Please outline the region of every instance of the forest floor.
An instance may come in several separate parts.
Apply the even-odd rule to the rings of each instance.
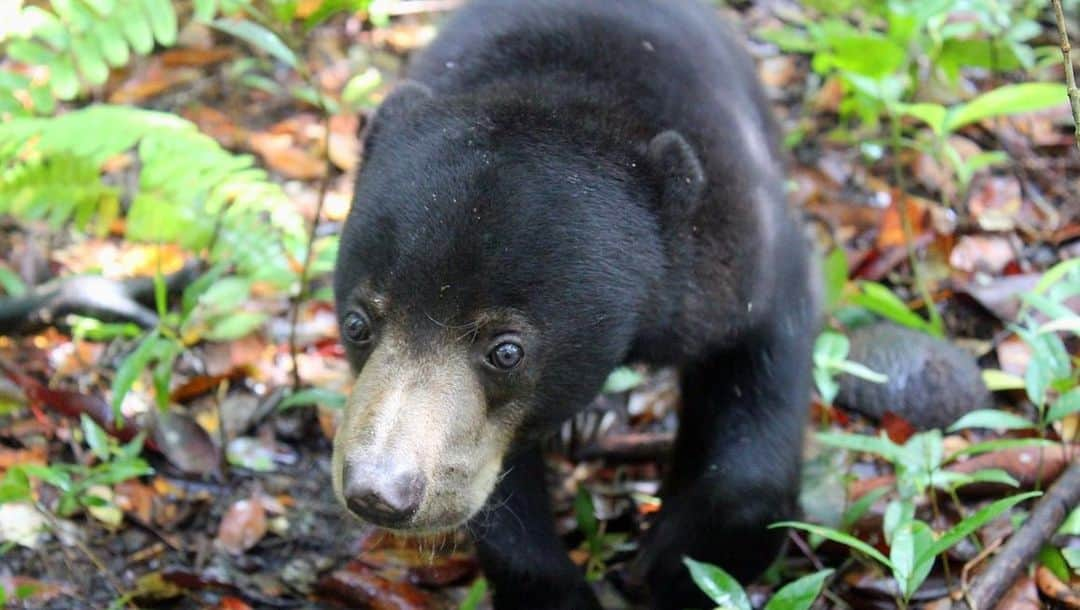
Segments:
[[[197,343],[177,361],[170,391],[172,409],[156,423],[143,454],[154,473],[112,485],[88,485],[73,492],[101,495],[101,505],[62,513],[63,485],[36,485],[35,508],[16,503],[0,504],[0,538],[10,540],[0,558],[0,580],[13,607],[51,608],[133,606],[244,608],[364,607],[406,609],[459,607],[480,575],[468,541],[461,533],[430,539],[404,539],[369,529],[347,517],[330,492],[330,445],[337,414],[332,400],[314,407],[278,408],[292,383],[289,300],[260,293],[256,285],[250,307],[270,317],[259,331],[229,341]],[[907,305],[921,306],[908,258],[902,211],[907,210],[911,233],[951,341],[978,356],[980,365],[1023,376],[1031,350],[1003,330],[1018,319],[1019,293],[1030,288],[1053,262],[1080,256],[1080,157],[1074,145],[1067,107],[980,122],[952,138],[965,155],[1004,149],[1011,163],[975,172],[967,189],[930,154],[907,150],[899,156],[877,143],[854,144],[839,131],[840,83],[816,75],[805,56],[786,54],[758,39],[749,42],[780,122],[792,136],[792,203],[803,211],[825,250],[840,246],[847,252],[848,279],[888,283]],[[352,176],[361,154],[356,134],[362,120],[351,114],[332,116],[327,133],[315,108],[249,79],[239,86],[249,48],[195,23],[184,27],[178,47],[140,58],[96,92],[97,99],[175,113],[190,120],[228,149],[256,154],[309,222],[317,209],[325,145],[332,165],[320,231],[327,235],[339,230],[349,206]],[[677,423],[678,390],[671,372],[631,369],[551,448],[552,484],[560,528],[575,560],[588,566],[608,607],[627,607],[619,592],[633,545],[658,507],[657,490]],[[86,481],[92,463],[78,415],[108,411],[108,388],[133,341],[96,342],[52,329],[0,338],[0,471],[16,464],[73,464],[67,480]],[[179,271],[193,256],[177,247],[132,244],[112,235],[95,237],[8,224],[0,228],[0,262],[32,285],[57,276],[94,271],[118,279]],[[373,67],[383,76],[372,100],[390,90],[406,58],[434,35],[440,12],[396,17],[383,28],[352,18],[331,20],[310,36],[305,58],[320,87],[339,92],[350,76]],[[887,462],[821,446],[808,434],[804,503],[807,521],[835,521],[852,500],[870,491],[892,472]],[[349,378],[323,273],[298,314],[299,375],[306,385],[343,393]],[[893,608],[894,592],[887,577],[826,544],[814,551],[793,534],[785,570],[844,564],[843,575],[831,584],[829,607]],[[900,443],[915,432],[901,417],[878,423],[815,401],[814,425],[874,434],[881,428]],[[1001,467],[1028,489],[1052,480],[1071,457],[1062,451],[1032,469],[1022,453],[1003,455]],[[1010,593],[1009,609],[1040,608],[1038,575],[1023,575]],[[779,25],[777,15],[757,5],[731,14],[745,33]],[[584,488],[603,529],[584,534],[574,504]],[[919,604],[947,596],[950,574],[933,574],[915,596]],[[126,413],[153,409],[152,387],[137,382],[122,405]],[[993,545],[1013,529],[1006,519],[980,531],[983,545]],[[1005,494],[998,487],[960,497],[966,509]],[[976,558],[979,549],[959,546],[952,557],[958,569]],[[1075,443],[1075,417],[1052,432]],[[946,449],[975,440],[961,432],[943,437]],[[881,527],[881,506],[864,515],[864,528]],[[774,586],[766,580],[747,589],[759,602]],[[997,403],[1023,410],[1016,393],[1004,393]],[[1060,81],[1060,65],[1047,69],[1040,80]],[[977,91],[990,83],[973,78],[963,84]],[[44,525],[48,535],[19,536]],[[942,194],[959,203],[944,207]]]

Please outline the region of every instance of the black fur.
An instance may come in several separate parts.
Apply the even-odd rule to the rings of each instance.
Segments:
[[[704,607],[708,603],[690,582],[681,557],[718,562],[741,579],[754,577],[774,557],[782,536],[765,525],[794,515],[816,314],[804,236],[787,209],[776,133],[750,61],[712,9],[689,0],[478,0],[458,12],[408,70],[413,83],[392,95],[377,112],[365,140],[366,156],[341,244],[335,282],[341,312],[348,308],[359,284],[386,294],[393,312],[410,330],[410,346],[420,352],[433,341],[468,340],[460,331],[479,312],[494,308],[520,310],[536,328],[526,374],[510,387],[490,387],[490,409],[527,392],[530,403],[503,481],[472,526],[498,608],[591,608],[597,603],[555,536],[534,444],[594,397],[611,368],[629,360],[680,366],[684,406],[672,471],[664,484],[664,507],[647,537],[639,566],[658,608]],[[352,352],[353,366],[363,367],[363,355]]]

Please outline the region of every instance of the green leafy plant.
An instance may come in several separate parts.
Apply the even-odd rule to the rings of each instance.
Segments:
[[[170,114],[118,106],[98,105],[50,119],[17,118],[0,125],[0,211],[22,219],[46,218],[56,227],[70,223],[78,229],[103,231],[120,213],[120,199],[130,199],[125,226],[126,237],[135,241],[174,242],[196,251],[208,247],[211,260],[232,260],[243,275],[281,287],[288,287],[296,278],[289,259],[301,258],[306,245],[303,221],[277,185],[269,181],[250,156],[231,154],[187,121]],[[126,194],[106,180],[102,170],[108,160],[131,153],[139,162],[138,189]]]
[[[802,530],[847,546],[889,570],[898,587],[897,606],[906,609],[912,596],[929,574],[937,557],[985,524],[1021,502],[1039,496],[1041,492],[1029,492],[1008,497],[989,504],[963,519],[936,539],[929,525],[914,518],[913,512],[900,503],[892,505],[886,514],[884,530],[890,549],[888,557],[872,546],[848,534],[831,528],[799,522],[780,522],[771,527],[789,527]]]
[[[120,444],[90,419],[83,414],[82,430],[86,443],[98,461],[96,465],[68,464],[60,463],[47,465],[29,464],[17,464],[8,469],[0,483],[0,503],[18,501],[28,501],[32,499],[31,479],[35,478],[56,488],[60,493],[56,512],[62,516],[70,515],[81,508],[98,508],[106,505],[108,501],[93,491],[95,487],[112,485],[136,477],[153,473],[151,468],[140,456],[145,436],[141,434],[125,444]]]
[[[819,335],[814,345],[813,358],[814,367],[813,374],[815,384],[823,402],[831,405],[839,390],[836,380],[836,376],[843,373],[850,374],[874,383],[884,383],[889,379],[886,375],[876,372],[861,364],[848,360],[847,356],[850,350],[850,342],[845,335],[833,331],[825,331]]]
[[[31,111],[46,114],[52,113],[55,107],[54,99],[71,100],[88,87],[104,84],[111,68],[125,66],[133,54],[144,55],[152,51],[155,44],[170,46],[176,42],[178,30],[177,16],[171,0],[51,0],[49,10],[35,3],[21,8],[14,20],[17,25],[4,45],[8,57],[23,64],[48,67],[47,82],[37,82],[19,73],[8,71],[0,72],[0,113],[7,112],[17,116],[26,114],[28,109],[18,98],[18,92],[25,92]]]
[[[603,577],[607,562],[617,553],[629,549],[626,533],[612,533],[606,532],[606,523],[597,519],[593,502],[590,494],[585,488],[581,486],[575,499],[574,507],[578,528],[586,540],[581,545],[588,554],[588,559],[586,563],[586,578],[590,581],[596,581]]]
[[[715,603],[718,610],[753,610],[749,599],[743,589],[736,580],[721,568],[711,564],[696,561],[688,557],[683,560],[695,583]],[[827,578],[832,574],[833,570],[823,570],[802,577],[777,590],[762,610],[807,610],[819,596]]]

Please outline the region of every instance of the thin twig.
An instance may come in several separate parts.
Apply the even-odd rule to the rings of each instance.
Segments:
[[[1080,91],[1077,87],[1074,69],[1071,57],[1071,45],[1068,35],[1064,13],[1061,0],[1052,0],[1060,38],[1060,45],[1064,62],[1064,69],[1067,87],[1067,92],[1071,107],[1074,123],[1074,133],[1077,146],[1080,150]]]
[[[292,368],[293,388],[298,391],[301,387],[302,381],[299,373],[298,352],[296,340],[296,331],[300,307],[307,292],[311,262],[313,257],[313,249],[316,238],[332,172],[331,162],[329,152],[330,130],[330,114],[326,107],[322,108],[324,136],[323,156],[325,165],[323,175],[320,181],[318,198],[314,216],[308,238],[304,261],[299,280],[299,289],[291,305],[290,319],[289,346]]]

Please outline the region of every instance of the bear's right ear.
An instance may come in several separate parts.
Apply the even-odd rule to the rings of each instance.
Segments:
[[[427,85],[413,80],[405,80],[398,84],[376,109],[372,118],[364,125],[362,137],[366,151],[370,151],[373,141],[377,138],[378,132],[407,114],[415,108],[433,97],[433,92]]]
[[[685,218],[694,213],[701,200],[706,182],[705,173],[696,153],[691,146],[681,134],[673,130],[665,130],[657,135],[649,142],[647,154],[653,170],[662,183],[662,203],[667,214],[680,218]]]

